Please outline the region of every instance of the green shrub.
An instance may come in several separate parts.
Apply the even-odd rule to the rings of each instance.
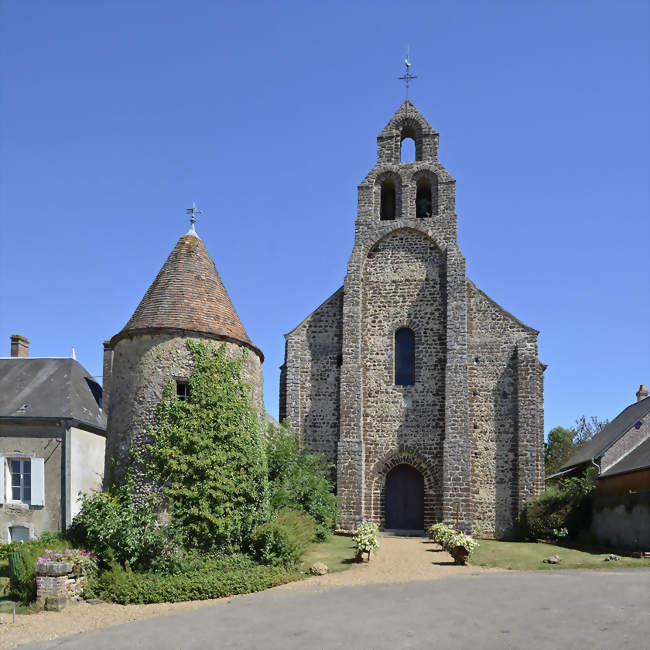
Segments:
[[[146,463],[151,478],[158,484],[164,486],[164,493],[170,504],[172,523],[179,535],[182,546],[189,549],[234,551],[245,547],[254,529],[268,518],[267,472],[258,413],[251,403],[248,386],[240,379],[243,359],[232,361],[227,358],[224,344],[217,349],[203,342],[187,341],[195,363],[189,380],[190,392],[188,400],[175,399],[173,381],[168,385],[163,399],[156,409],[156,423],[150,432],[152,441],[146,458],[139,459]]]
[[[0,561],[4,561],[8,559],[9,552],[10,553],[20,552],[21,548],[26,544],[30,544],[34,542],[12,542],[7,544],[0,544]]]
[[[40,545],[37,540],[23,543],[18,552],[12,554],[10,568],[10,581],[9,585],[13,599],[19,600],[24,603],[28,603],[35,600],[36,594],[35,573],[34,568],[40,553],[44,549]]]
[[[54,531],[44,530],[38,537],[38,543],[53,550],[69,546],[69,541],[62,531]]]
[[[86,598],[99,598],[121,604],[140,603],[177,602],[189,600],[210,599],[262,590],[297,579],[298,574],[287,572],[284,568],[248,564],[242,567],[225,567],[218,571],[196,571],[174,575],[167,575],[156,573],[138,573],[126,570],[114,563],[110,570],[106,571],[97,578],[90,581],[84,592]]]
[[[255,529],[252,536],[251,543],[251,551],[256,559],[263,564],[275,566],[280,565],[288,566],[297,561],[294,550],[291,546],[289,531],[283,526],[274,521],[262,525]]]
[[[251,541],[251,551],[256,559],[264,564],[275,566],[292,566],[296,564],[310,543],[316,539],[316,525],[313,519],[305,513],[300,511],[285,510],[280,512],[274,520],[260,526],[254,531]]]
[[[145,570],[149,568],[154,558],[159,558],[169,544],[170,531],[163,529],[157,524],[154,506],[149,500],[136,505],[132,497],[132,483],[128,482],[110,492],[100,492],[89,495],[82,495],[82,505],[67,533],[73,544],[92,551],[98,556],[102,566],[107,566],[112,557],[121,564],[127,563],[133,568]]]
[[[571,499],[578,501],[590,495],[595,490],[595,467],[589,467],[584,472],[582,476],[573,477],[564,479],[560,482],[561,490]]]
[[[558,530],[565,527],[566,520],[572,506],[571,501],[563,491],[557,487],[553,486],[536,496],[526,501],[520,516],[520,526],[522,534],[525,538],[532,540],[541,539],[553,539],[553,530]]]
[[[592,509],[591,505],[594,486],[594,471],[592,467],[585,471],[584,476],[565,479],[558,485],[549,486],[540,494],[526,501],[522,510],[519,520],[520,533],[526,539],[532,540],[541,539],[560,539],[566,537],[575,538],[582,532],[589,529]]]
[[[327,464],[321,455],[312,453],[307,449],[301,447],[295,434],[284,424],[279,428],[269,424],[267,429],[266,444],[269,484],[269,500],[272,511],[277,512],[284,509],[303,510],[313,518],[317,526],[317,539],[325,540],[335,525],[338,514],[338,502],[331,478],[333,467]]]

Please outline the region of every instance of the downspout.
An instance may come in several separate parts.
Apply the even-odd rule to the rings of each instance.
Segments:
[[[65,430],[64,441],[65,441],[63,454],[64,462],[64,481],[65,485],[64,500],[64,505],[63,530],[65,531],[70,526],[72,518],[71,513],[72,501],[71,496],[71,429],[72,423],[69,418],[63,420]]]
[[[600,476],[601,472],[601,468],[595,461],[595,457],[592,457],[591,460],[592,465],[596,467],[597,471],[597,476]]]

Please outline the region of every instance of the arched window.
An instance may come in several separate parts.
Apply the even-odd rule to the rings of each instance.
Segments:
[[[416,159],[416,145],[414,139],[410,137],[404,137],[401,142],[400,155],[400,162],[414,162]]]
[[[426,218],[437,214],[438,208],[437,204],[438,200],[437,193],[437,178],[420,177],[417,182],[416,197],[416,217],[421,218]]]
[[[394,362],[395,384],[404,386],[415,385],[415,339],[414,332],[408,328],[399,328],[395,334],[394,357]]]
[[[388,178],[382,181],[381,186],[380,213],[380,220],[394,220],[396,215],[396,190],[395,185],[392,179]]]
[[[421,218],[432,217],[432,196],[430,179],[425,178],[421,178],[417,181],[416,202],[416,217]]]

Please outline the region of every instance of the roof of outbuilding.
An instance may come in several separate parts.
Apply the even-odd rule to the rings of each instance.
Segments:
[[[605,477],[622,474],[650,467],[650,437],[643,442],[623,457],[616,463],[600,475]]]
[[[262,352],[252,344],[238,316],[206,247],[198,236],[189,233],[181,237],[125,327],[111,341],[111,345],[126,335],[135,333],[161,329],[185,330],[236,341],[250,347],[263,359]]]
[[[632,404],[625,409],[615,418],[604,427],[600,433],[595,436],[568,459],[560,469],[564,469],[582,464],[600,456],[638,421],[650,414],[650,396]]]
[[[72,418],[104,430],[106,426],[106,416],[100,408],[102,388],[77,360],[69,358],[2,358],[0,362],[0,417],[23,418]]]

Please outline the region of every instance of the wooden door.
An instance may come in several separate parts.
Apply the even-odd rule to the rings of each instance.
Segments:
[[[411,530],[424,530],[424,483],[422,474],[412,466],[405,464],[400,464],[391,470],[386,477],[385,490],[385,514],[386,528],[390,529]]]

